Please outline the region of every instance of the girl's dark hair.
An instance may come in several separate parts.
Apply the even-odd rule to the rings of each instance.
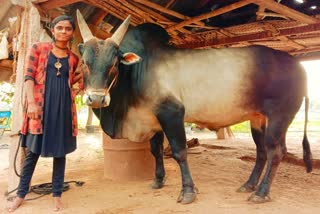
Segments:
[[[66,15],[61,15],[57,17],[51,22],[51,28],[55,28],[54,27],[58,22],[67,20],[68,21],[69,21],[72,26],[72,27],[74,31],[76,27],[74,19],[70,16]]]

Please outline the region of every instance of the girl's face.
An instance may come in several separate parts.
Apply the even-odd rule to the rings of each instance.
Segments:
[[[61,20],[63,21],[60,21],[53,27],[52,32],[54,37],[56,41],[67,42],[71,40],[72,39],[74,30],[73,29],[71,23],[67,20]]]

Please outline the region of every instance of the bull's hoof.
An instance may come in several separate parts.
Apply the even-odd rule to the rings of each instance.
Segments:
[[[196,198],[196,196],[198,192],[197,188],[194,188],[196,189],[191,191],[193,192],[184,192],[184,190],[181,191],[179,196],[177,200],[178,203],[185,204],[189,204],[193,202]]]
[[[238,187],[237,192],[242,193],[249,193],[255,191],[255,187],[246,185],[245,184],[243,185],[239,188]]]
[[[271,201],[271,199],[269,195],[262,197],[263,196],[259,196],[254,193],[248,198],[248,201],[255,203],[263,203]]]
[[[165,180],[164,179],[158,180],[160,179],[154,179],[152,185],[151,183],[151,188],[154,189],[159,189],[163,187],[165,182]]]

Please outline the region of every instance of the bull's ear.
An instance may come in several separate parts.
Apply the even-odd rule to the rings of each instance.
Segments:
[[[84,44],[83,43],[79,43],[78,45],[78,49],[81,55],[83,55],[84,48]]]
[[[142,58],[136,54],[131,52],[128,52],[123,54],[120,62],[126,65],[130,65],[138,63],[142,60]]]

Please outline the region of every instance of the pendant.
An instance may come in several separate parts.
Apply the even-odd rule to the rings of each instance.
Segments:
[[[59,60],[59,58],[57,62],[56,61],[54,65],[56,69],[57,67],[58,71],[62,66],[62,65]]]
[[[58,58],[56,63],[55,61],[54,67],[55,66],[56,69],[57,67],[57,71],[56,76],[60,76],[61,75],[60,70],[60,69],[62,66],[62,65],[59,60]]]

